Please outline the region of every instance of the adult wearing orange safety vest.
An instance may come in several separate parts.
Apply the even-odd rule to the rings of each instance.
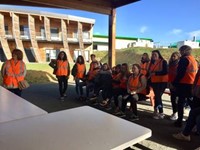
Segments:
[[[176,120],[178,118],[177,114],[177,110],[178,108],[176,98],[177,100],[177,95],[175,90],[171,84],[175,78],[176,76],[176,72],[178,65],[179,59],[180,61],[180,56],[179,52],[176,52],[172,53],[172,54],[169,60],[168,71],[168,83],[170,91],[170,97],[172,108],[173,113],[172,114],[170,117],[171,120]]]
[[[81,81],[85,80],[86,70],[85,62],[83,56],[79,55],[77,58],[76,62],[73,67],[72,70],[72,74],[74,78],[75,82],[75,87],[77,95],[79,95],[79,99],[82,100],[83,98],[83,89],[79,86],[80,84],[80,80],[83,80]]]
[[[69,62],[68,62],[66,53],[63,51],[61,51],[58,55],[56,65],[57,63],[56,68],[55,74],[58,80],[59,85],[60,99],[60,100],[64,100],[64,96],[66,96],[66,93],[68,85],[68,80],[70,73],[70,67]]]
[[[191,109],[195,109],[194,108],[200,107],[200,66],[199,66],[197,74],[196,74],[194,83],[192,89],[193,100],[191,104]]]
[[[138,119],[137,108],[137,102],[139,99],[140,94],[145,92],[147,82],[146,77],[142,74],[140,73],[141,71],[140,65],[138,64],[133,64],[132,67],[132,73],[128,80],[127,85],[127,93],[129,94],[123,97],[122,106],[122,112],[125,112],[126,106],[128,101],[130,101],[133,114],[130,117],[131,120],[136,120]]]
[[[176,90],[178,97],[178,118],[174,124],[177,127],[181,127],[182,125],[183,113],[183,109],[186,102],[186,99],[192,99],[192,88],[195,78],[198,68],[197,62],[196,62],[195,58],[191,55],[192,49],[191,47],[187,45],[184,45],[180,47],[179,51],[181,55],[179,63],[177,69],[177,74],[173,82],[172,83]]]
[[[144,76],[145,75],[147,74],[150,62],[149,56],[148,53],[143,53],[141,60],[140,66],[141,68],[141,72]]]
[[[155,95],[155,99],[154,114],[154,119],[163,119],[164,117],[163,111],[162,96],[164,92],[166,87],[167,87],[168,78],[168,74],[167,61],[165,60],[164,59],[160,53],[160,51],[158,50],[154,50],[152,51],[151,62],[149,68],[148,76],[150,83],[150,85],[153,89],[153,91]],[[160,112],[157,112],[158,111]]]
[[[26,73],[26,67],[24,62],[23,61],[23,55],[22,51],[18,49],[14,49],[12,52],[12,57],[11,59],[6,61],[2,66],[1,70],[1,74],[3,78],[3,87],[7,88],[10,91],[14,93],[19,96],[21,96],[22,92],[22,90],[20,90],[18,86],[18,82],[24,80]]]

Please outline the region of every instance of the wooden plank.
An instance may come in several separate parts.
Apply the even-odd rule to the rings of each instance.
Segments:
[[[35,26],[35,20],[33,16],[29,15],[28,16],[28,22],[30,35],[32,47],[33,47],[33,50],[35,54],[35,58],[37,62],[41,62],[40,51],[39,53],[38,45],[36,37]]]
[[[21,38],[20,31],[19,16],[14,13],[12,13],[12,24],[13,34],[15,39],[16,45],[16,47],[22,51],[23,55],[23,60],[24,62],[28,62],[28,61],[24,48]]]
[[[72,63],[73,61],[72,57],[70,53],[69,48],[67,36],[67,26],[65,20],[64,21],[62,18],[61,23],[62,37],[64,49],[62,49],[66,52],[67,56],[69,62]]]
[[[110,67],[111,67],[115,66],[116,60],[116,52],[115,47],[116,41],[115,36],[116,38],[116,9],[114,9],[113,8],[112,13],[113,14],[109,15],[109,46],[108,59]]]
[[[0,28],[0,40],[4,53],[6,57],[6,59],[10,59],[12,57],[10,49],[5,35],[5,28],[4,24],[5,26],[4,19],[4,15],[0,13],[0,23],[1,21]]]

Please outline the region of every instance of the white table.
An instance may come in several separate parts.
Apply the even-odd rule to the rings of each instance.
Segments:
[[[47,112],[34,105],[20,97],[16,95],[4,88],[0,86],[0,123],[1,123],[18,119],[40,115],[47,114]]]
[[[28,118],[23,119],[5,123],[0,125],[0,149],[3,150],[111,150],[122,150],[151,136],[151,130],[136,124],[117,117],[98,110],[88,106],[80,107],[63,111],[52,113],[45,115]]]

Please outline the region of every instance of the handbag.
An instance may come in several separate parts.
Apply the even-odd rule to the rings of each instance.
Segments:
[[[28,88],[30,86],[28,82],[26,81],[28,80],[21,80],[23,81],[18,81],[18,86],[20,90]]]
[[[53,69],[57,69],[57,61],[54,59],[52,59],[49,64],[49,66],[53,68]]]

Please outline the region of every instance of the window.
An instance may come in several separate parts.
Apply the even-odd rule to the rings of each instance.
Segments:
[[[59,34],[58,36],[59,32],[59,29],[57,28],[52,28],[50,29],[51,31],[51,37],[59,37]]]
[[[5,27],[5,34],[8,35],[9,35],[9,32],[7,24]]]
[[[29,37],[30,33],[29,35],[29,30],[28,26],[26,26],[20,25],[20,35],[27,36]]]
[[[90,37],[89,34],[90,36],[89,31],[83,31],[83,39],[90,39]]]

